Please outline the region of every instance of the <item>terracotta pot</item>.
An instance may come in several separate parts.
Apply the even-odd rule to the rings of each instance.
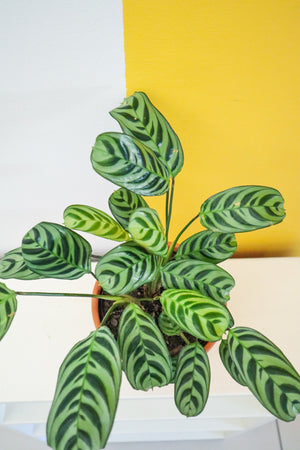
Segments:
[[[92,314],[94,323],[96,328],[98,328],[100,325],[100,319],[98,309],[98,304],[99,300],[96,298],[92,298]],[[97,280],[94,286],[93,293],[94,294],[96,295],[100,293],[100,289],[101,289],[99,284]],[[216,342],[208,342],[204,347],[204,348],[206,351],[207,352],[212,348],[215,343]]]

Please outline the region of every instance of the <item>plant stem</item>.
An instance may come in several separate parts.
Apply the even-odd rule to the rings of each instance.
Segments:
[[[170,226],[172,211],[173,202],[174,192],[175,182],[175,178],[172,178],[171,183],[171,191],[170,196],[168,195],[166,200],[168,201],[167,209],[166,226],[166,240],[168,241],[169,228]],[[169,190],[168,193],[169,195]]]
[[[189,341],[183,333],[181,333],[180,336],[184,341],[188,346],[190,343]]]
[[[164,265],[167,261],[168,262],[172,255],[175,247],[178,241],[181,236],[186,230],[199,216],[199,214],[198,214],[188,222],[178,234],[177,236],[170,247],[166,258],[164,262]]]
[[[56,297],[60,296],[67,297],[81,297],[96,298],[105,300],[116,301],[120,301],[120,300],[124,301],[124,297],[117,296],[113,296],[97,294],[91,294],[73,293],[69,293],[47,292],[27,292],[15,291],[16,296],[17,295],[30,296],[47,296]]]
[[[124,298],[122,301],[118,301],[114,302],[110,308],[109,308],[104,317],[101,323],[101,326],[105,325],[105,324],[109,318],[109,317],[113,311],[114,310],[120,305],[122,304],[129,303],[130,300],[129,299],[124,301]]]

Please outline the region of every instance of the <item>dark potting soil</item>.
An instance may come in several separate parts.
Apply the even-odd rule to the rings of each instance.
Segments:
[[[133,292],[129,294],[133,296],[133,297],[141,299],[140,305],[145,312],[151,315],[154,319],[158,326],[158,318],[162,310],[162,306],[159,300],[152,301],[142,301],[144,294],[143,290],[144,289],[140,288]],[[162,333],[168,349],[170,353],[171,357],[177,355],[185,344],[184,340],[179,336],[168,336]],[[118,333],[118,326],[120,319],[122,313],[126,305],[119,305],[111,314],[106,324],[113,334],[116,340]],[[108,300],[98,300],[98,309],[100,320],[101,321],[110,307],[112,306],[112,302]],[[196,341],[195,337],[188,334],[189,333],[183,333],[191,343]],[[207,342],[200,340],[198,340],[203,347]],[[101,292],[105,295],[106,293],[103,291]]]

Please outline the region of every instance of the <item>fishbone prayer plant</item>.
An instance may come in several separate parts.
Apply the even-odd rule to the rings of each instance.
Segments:
[[[64,212],[64,225],[42,221],[25,234],[21,247],[7,253],[0,262],[0,278],[28,280],[43,278],[76,279],[86,274],[93,274],[103,288],[99,295],[95,294],[101,301],[111,301],[111,305],[100,326],[72,348],[60,367],[55,395],[47,421],[47,442],[54,449],[104,449],[112,427],[118,403],[122,369],[134,389],[145,390],[174,383],[174,397],[177,408],[185,416],[195,416],[201,413],[208,398],[210,379],[210,368],[207,353],[202,343],[220,341],[219,351],[222,362],[229,373],[238,383],[248,387],[267,410],[280,419],[291,422],[300,411],[300,376],[276,345],[256,330],[245,327],[236,327],[227,306],[230,291],[234,285],[233,277],[217,265],[233,255],[237,246],[234,233],[248,232],[280,223],[285,217],[282,195],[274,188],[260,186],[238,186],[220,192],[207,199],[174,240],[168,247],[175,178],[182,168],[184,157],[179,139],[167,121],[142,92],[136,92],[110,113],[120,124],[123,133],[112,132],[100,134],[92,150],[91,161],[96,172],[120,187],[109,197],[109,207],[114,218],[94,207],[83,205],[71,205]],[[17,308],[17,296],[44,294],[13,291],[0,283],[0,330],[2,338],[9,328]],[[91,269],[92,247],[82,236],[72,230],[89,233],[121,243],[98,260],[94,274]],[[143,197],[165,195],[166,204],[164,227],[157,212],[149,207]],[[164,338],[173,335],[181,336],[182,342],[180,354],[171,358]],[[118,336],[116,341],[108,325],[111,314],[120,304],[124,307],[118,326]],[[183,232],[198,219],[205,229],[185,239],[174,252]],[[145,310],[150,303],[161,304],[162,309],[157,321]],[[60,295],[92,296],[88,293],[76,294],[61,293]],[[137,290],[143,293],[142,297],[136,295]]]

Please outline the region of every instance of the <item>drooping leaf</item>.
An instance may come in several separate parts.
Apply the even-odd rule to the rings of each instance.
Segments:
[[[196,337],[205,341],[213,342],[221,339],[222,335],[228,328],[231,321],[231,315],[226,307],[212,299],[204,296],[198,292],[190,290],[178,289],[168,289],[162,292],[160,300],[164,310],[183,330]]]
[[[163,311],[162,311],[159,316],[158,320],[158,324],[162,332],[166,335],[170,336],[179,335],[182,333],[182,329],[178,326],[176,322]]]
[[[47,438],[48,444],[53,450],[70,449],[76,449],[87,450],[104,448],[112,427],[119,398],[119,392],[121,381],[121,362],[117,344],[111,332],[107,327],[103,326],[90,333],[88,337],[76,344],[65,358],[60,369],[54,398],[47,421]]]
[[[176,405],[180,413],[188,417],[193,417],[199,415],[205,407],[208,398],[210,382],[210,366],[207,354],[203,347],[197,341],[184,347],[180,352],[176,371],[174,396]]]
[[[246,383],[243,377],[242,373],[239,372],[238,368],[235,364],[232,359],[229,351],[227,339],[225,339],[221,341],[219,348],[219,354],[225,368],[235,381],[244,386],[246,386]]]
[[[8,288],[4,283],[0,283],[0,341],[7,332],[11,324],[17,309],[17,302],[16,293]]]
[[[125,99],[121,105],[110,112],[110,113],[119,123],[124,133],[137,138],[162,157],[167,164],[169,168],[170,173],[173,177],[179,173],[182,168],[184,160],[183,151],[178,137],[168,122],[164,117],[151,102],[146,94],[142,92],[135,92],[134,94]]]
[[[82,205],[71,205],[64,210],[64,225],[69,228],[90,233],[103,238],[121,242],[126,241],[130,239],[128,234],[121,225],[106,213],[93,207]]]
[[[95,269],[95,274],[97,279],[104,290],[113,295],[117,294],[120,295],[127,294],[143,284],[153,281],[156,277],[158,272],[158,266],[157,257],[151,254],[134,242],[129,242],[120,245],[110,251],[100,259]]]
[[[111,132],[109,133],[104,133],[98,136],[92,151],[91,158],[92,165],[95,171],[102,176],[120,187],[124,187],[138,194],[148,196],[162,195],[168,191],[169,187],[169,174],[168,169],[164,162],[150,149],[141,142],[134,138],[120,133]]]
[[[234,280],[230,274],[214,264],[196,260],[194,259],[185,259],[181,260],[172,260],[161,268],[162,280],[162,284],[165,289],[171,288],[182,289],[189,289],[199,291],[202,295],[213,298],[215,300],[224,304],[230,299],[229,292],[234,286]]]
[[[283,205],[284,201],[279,191],[270,187],[256,186],[238,186],[226,190],[216,194],[205,201],[201,207],[200,212],[200,221],[203,226],[213,231],[226,232],[232,233],[239,232],[245,232],[259,229],[280,223],[285,218],[285,211]]]
[[[195,234],[181,243],[177,250],[175,257],[177,259],[195,259],[216,264],[230,258],[235,252],[237,248],[237,243],[234,234],[230,233],[213,232],[213,231],[206,230]]]
[[[247,386],[264,407],[277,417],[285,421],[292,421],[300,411],[300,376],[278,347],[267,338],[256,330],[245,327],[237,327],[230,330],[228,334],[228,346],[231,358],[244,379]]]
[[[167,243],[164,229],[157,212],[153,209],[149,208],[139,208],[131,215],[128,229],[134,241],[152,253],[163,257],[167,255],[168,251]]]
[[[139,195],[132,192],[125,188],[120,188],[111,194],[109,198],[109,207],[113,215],[116,219],[122,226],[126,230],[128,230],[129,220],[132,214],[137,208],[144,207],[148,207],[146,201]]]
[[[91,246],[85,239],[73,231],[65,227],[55,223],[41,222],[34,227],[24,236],[22,244],[22,252],[26,265],[33,271],[47,278],[70,279],[76,279],[91,272]]]
[[[39,275],[28,268],[24,260],[21,247],[8,251],[0,261],[0,278],[5,279],[9,279],[32,280],[43,278],[41,275]]]
[[[146,313],[135,303],[131,303],[126,307],[121,316],[118,335],[118,342],[123,363],[123,368],[130,383],[134,389],[147,390],[157,386],[163,386],[169,383],[171,379],[171,361],[167,347],[162,335],[150,314]]]

